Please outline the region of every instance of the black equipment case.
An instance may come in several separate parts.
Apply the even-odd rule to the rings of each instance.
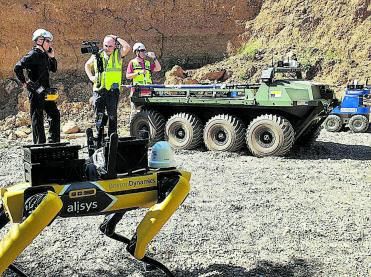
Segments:
[[[134,137],[122,137],[118,139],[117,151],[116,162],[116,174],[125,174],[131,175],[134,171],[144,169],[148,169],[148,139],[138,139]],[[107,141],[105,147],[105,157],[107,161],[108,159],[110,143],[111,142]]]
[[[23,146],[24,154],[24,163],[25,181],[30,182],[32,186],[34,186],[51,183],[63,183],[77,181],[83,181],[85,177],[84,170],[85,159],[78,159],[78,151],[81,147],[77,145],[69,145],[69,143],[53,143],[51,144],[28,145]]]

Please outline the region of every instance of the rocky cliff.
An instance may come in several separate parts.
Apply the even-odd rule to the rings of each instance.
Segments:
[[[225,52],[227,41],[232,37],[243,32],[243,24],[238,24],[256,15],[261,5],[261,0],[235,0],[231,1],[193,0],[188,1],[162,0],[148,1],[144,0],[106,1],[74,1],[70,0],[52,1],[16,1],[1,1],[0,6],[1,25],[0,34],[1,43],[0,48],[0,73],[2,77],[7,76],[18,58],[25,53],[32,46],[31,37],[33,31],[38,28],[45,28],[51,31],[55,37],[55,47],[62,70],[80,70],[87,57],[80,54],[80,42],[91,39],[101,41],[106,34],[116,34],[127,40],[131,44],[137,41],[142,41],[165,62],[172,61],[193,66],[200,65],[220,59]]]
[[[356,79],[363,83],[371,76],[371,9],[369,0],[354,0],[350,1],[334,0],[325,1],[317,0],[289,0],[285,1],[265,0],[258,15],[254,18],[246,21],[245,30],[241,35],[236,37],[229,42],[228,47],[230,57],[220,62],[205,67],[195,72],[190,72],[191,77],[201,81],[205,74],[214,71],[227,70],[229,78],[226,82],[254,82],[259,80],[261,69],[271,63],[272,56],[276,60],[284,58],[290,53],[295,53],[306,72],[306,77],[329,84],[334,86],[340,96],[347,82]]]
[[[162,0],[88,1],[63,0],[59,1],[2,1],[0,3],[0,16],[1,20],[0,37],[0,119],[12,113],[16,113],[17,107],[17,95],[20,90],[14,90],[16,86],[6,79],[13,76],[13,68],[16,61],[32,47],[31,35],[36,28],[44,28],[50,30],[54,35],[54,46],[59,64],[59,73],[54,76],[54,84],[61,88],[69,100],[76,101],[86,101],[91,87],[86,82],[83,66],[89,55],[80,55],[80,48],[82,40],[97,40],[101,41],[106,34],[116,34],[128,41],[131,45],[137,41],[141,41],[151,50],[156,52],[165,68],[178,64],[188,67],[197,67],[222,59],[226,52],[227,41],[243,31],[243,22],[247,19],[252,19],[257,15],[261,6],[262,0],[216,0],[191,0],[187,1],[167,0]],[[132,55],[126,57],[126,64]]]

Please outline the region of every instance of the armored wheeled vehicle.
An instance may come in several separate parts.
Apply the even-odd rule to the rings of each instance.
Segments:
[[[203,143],[209,150],[220,151],[237,151],[246,145],[251,153],[256,157],[271,156],[281,156],[289,153],[294,144],[306,144],[316,139],[319,134],[321,125],[331,111],[336,102],[333,91],[326,85],[301,79],[301,68],[289,66],[281,61],[274,66],[262,71],[261,83],[257,84],[153,85],[146,85],[136,86],[132,101],[137,108],[137,112],[133,117],[130,123],[130,132],[132,136],[139,137],[146,135],[153,142],[165,139],[176,149],[195,149]],[[152,90],[151,95],[141,96],[142,90]],[[284,77],[278,79],[278,72]],[[287,79],[287,74],[292,76]]]

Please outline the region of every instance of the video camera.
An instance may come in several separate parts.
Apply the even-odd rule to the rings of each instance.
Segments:
[[[84,41],[82,42],[81,53],[84,54],[89,53],[94,54],[98,54],[99,50],[98,43],[100,42],[96,41]]]
[[[102,73],[104,70],[103,66],[103,62],[99,54],[100,49],[99,48],[98,46],[99,42],[97,41],[84,41],[82,42],[81,53],[83,54],[90,53],[96,56],[97,65],[98,73]],[[98,80],[97,86],[100,87],[100,83]]]

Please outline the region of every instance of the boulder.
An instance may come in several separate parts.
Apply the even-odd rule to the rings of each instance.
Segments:
[[[62,132],[65,134],[70,134],[79,133],[81,131],[79,127],[76,122],[72,121],[68,121],[68,122],[64,124],[62,128]]]
[[[20,111],[16,116],[15,121],[15,127],[18,127],[31,125],[31,120],[29,115],[28,114],[28,113]]]
[[[190,78],[186,78],[183,80],[183,84],[198,84],[199,82],[197,80]]]
[[[183,79],[179,77],[173,76],[168,76],[165,81],[164,84],[167,85],[176,85],[183,84]]]
[[[14,116],[8,116],[5,120],[4,125],[2,127],[3,130],[9,130],[13,128],[14,128],[16,120],[16,117]]]
[[[28,134],[22,130],[15,130],[14,133],[15,134],[17,138],[21,138],[21,139],[29,137],[28,136]]]
[[[10,132],[8,136],[8,140],[16,140],[17,138],[16,134],[14,132]]]
[[[178,65],[175,65],[171,70],[165,73],[166,80],[169,77],[173,76],[177,77],[182,78],[182,79],[186,77],[183,68]]]
[[[222,80],[224,75],[226,71],[224,70],[219,70],[221,71],[217,71],[209,72],[203,75],[204,76],[200,79],[202,80],[219,81],[221,81]]]

